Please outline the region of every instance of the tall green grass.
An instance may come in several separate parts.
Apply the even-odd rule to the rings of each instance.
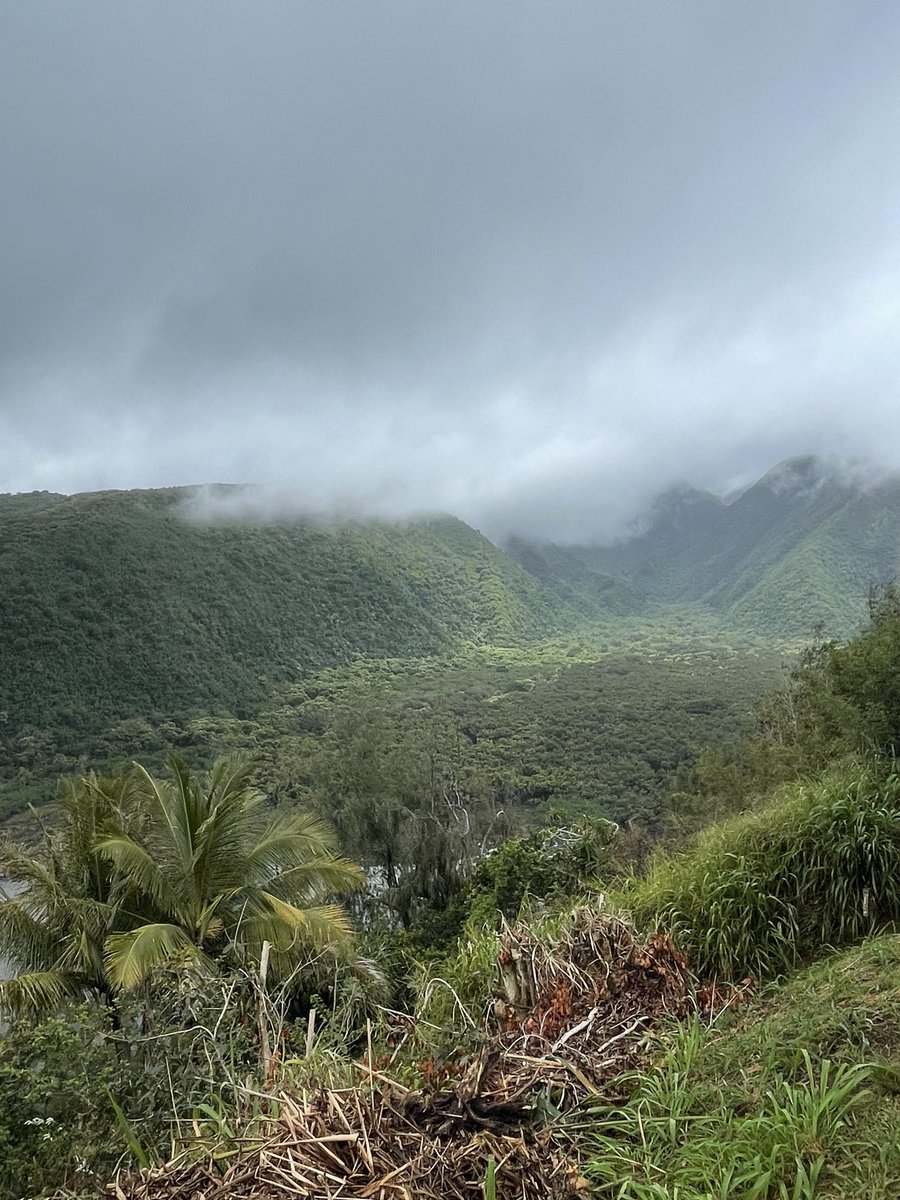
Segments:
[[[635,1092],[623,1107],[594,1112],[596,1123],[587,1136],[588,1174],[597,1197],[615,1197],[619,1200],[770,1200],[809,1200],[818,1195],[834,1154],[846,1139],[853,1112],[869,1095],[861,1086],[869,1074],[862,1065],[834,1064],[826,1059],[816,1066],[805,1050],[796,1078],[778,1074],[756,1081],[759,1099],[753,1109],[738,1111],[703,1078],[702,1059],[708,1035],[696,1021],[677,1032],[663,1066],[638,1077]]]
[[[683,853],[657,861],[647,877],[635,884],[627,901],[639,926],[657,924],[674,930],[698,971],[735,979],[743,976],[774,977],[830,947],[850,944],[900,918],[900,770],[859,762],[843,765],[818,779],[779,790],[770,806],[708,829]]]

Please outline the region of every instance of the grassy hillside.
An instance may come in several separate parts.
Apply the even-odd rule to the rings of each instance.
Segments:
[[[689,1200],[738,1196],[762,1200],[770,1196],[889,1200],[900,1193],[900,936],[884,933],[808,968],[746,1003],[733,1005],[707,1030],[696,1024],[668,1038],[665,1058],[639,1079],[626,1105],[608,1110],[588,1136],[589,1162],[587,1173],[599,1195],[634,1200],[677,1196]]]
[[[769,978],[815,956],[824,945],[842,946],[898,919],[900,907],[900,775],[879,763],[867,765],[851,759],[814,780],[791,784],[776,791],[765,806],[704,830],[682,855],[660,860],[627,899],[639,922],[677,930],[681,944],[700,972],[733,979],[748,975]]]

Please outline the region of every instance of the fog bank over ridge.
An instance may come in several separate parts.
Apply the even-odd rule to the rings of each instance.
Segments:
[[[617,504],[600,507],[591,499],[591,480],[572,481],[556,495],[542,494],[543,513],[517,514],[514,509],[499,507],[492,512],[468,511],[464,496],[455,510],[449,506],[415,507],[404,503],[402,495],[375,497],[349,496],[340,504],[327,503],[298,487],[267,485],[202,485],[194,488],[182,507],[186,519],[200,523],[230,521],[265,524],[305,517],[323,520],[381,519],[399,521],[449,515],[464,519],[501,544],[509,535],[566,543],[610,544],[640,534],[653,524],[657,511],[705,498],[728,506],[756,483],[767,485],[775,495],[790,492],[803,496],[832,482],[854,491],[866,491],[900,475],[869,460],[805,455],[786,460],[739,484],[707,488],[690,479],[660,480],[651,492],[645,492],[646,478],[625,481]],[[578,486],[586,490],[579,497]]]
[[[900,119],[900,7],[875,0],[727,5],[496,0],[427,6],[407,0],[327,5],[277,0],[261,5],[98,0],[79,8],[59,0],[5,6],[0,51],[0,144],[3,148],[0,323],[0,491],[83,491],[230,480],[260,486],[273,508],[399,516],[449,510],[493,536],[511,532],[566,541],[619,536],[659,490],[680,478],[725,495],[788,457],[809,453],[900,462],[892,442],[900,378],[900,162],[895,145]]]

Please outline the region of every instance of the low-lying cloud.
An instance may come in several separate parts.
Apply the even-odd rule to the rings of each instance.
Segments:
[[[0,183],[0,490],[65,490],[227,482],[255,485],[242,502],[263,512],[336,511],[389,517],[450,510],[495,536],[512,531],[562,539],[614,537],[662,486],[681,478],[726,493],[787,456],[814,452],[900,463],[892,443],[900,377],[900,162],[894,150],[900,119],[900,9],[884,2],[738,6],[573,3],[383,4],[104,2],[85,7],[35,0],[4,9],[0,56],[0,129],[5,167]]]

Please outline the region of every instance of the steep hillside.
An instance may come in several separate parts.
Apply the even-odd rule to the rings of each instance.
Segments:
[[[5,757],[39,752],[47,730],[75,734],[132,716],[162,720],[186,713],[221,710],[238,715],[253,707],[275,682],[295,677],[298,671],[344,662],[357,655],[402,657],[438,653],[462,641],[509,644],[563,628],[578,615],[473,529],[450,517],[398,525],[301,521],[280,524],[200,523],[185,518],[186,489],[63,495],[0,497],[0,707]]]
[[[830,636],[847,637],[860,625],[868,586],[895,578],[900,546],[900,482],[892,477],[865,485],[811,456],[784,462],[728,502],[685,485],[670,489],[657,498],[635,536],[614,545],[541,548],[541,561],[555,564],[561,579],[584,568],[661,604],[699,602],[725,615],[735,627],[804,638],[820,625]],[[527,569],[536,549],[512,546],[512,553]]]
[[[739,593],[713,599],[724,600],[738,622],[760,628],[766,623],[794,632],[810,629],[810,618],[821,622],[824,628],[839,635],[851,632],[858,626],[867,592],[872,584],[895,579],[900,563],[900,483],[889,479],[870,490],[852,493],[828,513],[821,513],[817,525],[804,536],[798,536],[793,546],[783,557],[755,578],[748,578]]]

